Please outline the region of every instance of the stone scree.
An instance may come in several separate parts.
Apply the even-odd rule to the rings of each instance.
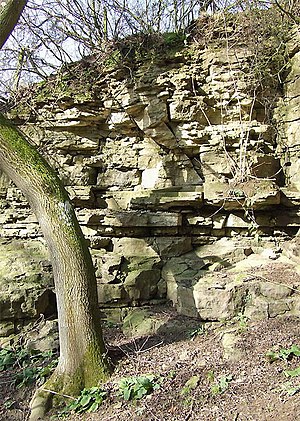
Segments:
[[[224,269],[246,259],[249,254],[260,255],[266,248],[276,255],[280,244],[296,235],[300,227],[300,175],[298,158],[300,147],[298,133],[300,97],[300,53],[295,45],[291,54],[291,70],[284,84],[284,93],[278,102],[273,115],[276,125],[271,125],[263,101],[250,95],[249,81],[246,77],[249,55],[246,46],[228,50],[213,46],[195,51],[188,58],[183,51],[165,63],[144,62],[132,75],[124,68],[106,72],[97,82],[97,96],[49,93],[48,98],[32,98],[30,106],[11,111],[16,123],[30,137],[59,173],[65,184],[76,209],[78,218],[91,249],[96,271],[100,306],[120,317],[123,308],[171,300],[181,313],[207,320],[227,319],[241,313],[254,317],[273,317],[279,314],[297,314],[297,298],[291,289],[264,291],[261,282],[222,276]],[[53,303],[51,279],[45,248],[37,222],[21,192],[2,174],[0,178],[0,234],[1,306],[0,317],[4,334],[12,331],[21,321],[49,312]],[[271,306],[279,307],[271,313]]]

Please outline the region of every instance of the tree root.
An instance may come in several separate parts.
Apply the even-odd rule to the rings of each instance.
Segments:
[[[110,369],[106,357],[103,357],[101,351],[99,351],[99,358],[95,358],[95,354],[89,353],[83,358],[81,364],[77,362],[77,368],[74,372],[67,371],[65,367],[61,368],[59,364],[58,365],[50,377],[40,388],[36,390],[30,403],[30,407],[31,413],[28,421],[32,421],[43,420],[47,412],[54,406],[59,406],[67,401],[74,400],[86,386],[87,388],[101,384],[107,380],[110,373]]]
[[[51,392],[49,391],[45,391],[44,389],[40,388],[41,389],[37,389],[30,403],[30,408],[31,412],[28,421],[32,421],[43,420],[46,413],[50,408],[51,406],[53,396]]]

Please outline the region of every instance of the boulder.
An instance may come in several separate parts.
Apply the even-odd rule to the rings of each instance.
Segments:
[[[18,241],[14,240],[9,242],[3,241],[0,242],[0,321],[5,324],[1,328],[11,332],[10,324],[18,320],[38,318],[42,314],[47,317],[54,315],[56,312],[56,302],[55,295],[53,291],[53,281],[50,264],[47,259],[47,253],[46,249],[40,241],[36,240]]]

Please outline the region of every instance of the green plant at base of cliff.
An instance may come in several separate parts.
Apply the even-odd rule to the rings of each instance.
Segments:
[[[25,367],[19,372],[15,375],[15,382],[14,380],[15,385],[18,389],[27,386],[34,384],[38,377],[38,369],[35,367]]]
[[[25,348],[21,346],[17,346],[16,348],[8,349],[0,349],[0,371],[11,370],[15,370],[16,372],[12,374],[13,380],[16,387],[19,388],[30,385],[36,382],[42,385],[54,370],[57,364],[57,359],[52,351],[48,351],[42,352]]]
[[[292,377],[290,378],[297,377],[300,375],[300,367],[295,368],[297,369],[291,370],[285,370],[284,373],[287,377]]]
[[[245,332],[248,328],[248,324],[249,318],[242,313],[239,313],[236,317],[236,319],[238,323],[238,329],[240,333]]]
[[[291,382],[287,382],[281,386],[281,391],[289,395],[290,396],[292,396],[300,392],[300,384],[296,385],[292,385],[292,383]]]
[[[145,396],[151,393],[156,389],[160,388],[160,385],[154,375],[146,375],[148,376],[131,377],[125,378],[120,381],[119,386],[120,395],[127,401],[132,400],[140,399]]]
[[[206,327],[203,325],[202,325],[197,328],[193,329],[188,332],[188,335],[191,340],[193,340],[198,336],[199,336],[203,335],[207,333]]]
[[[228,375],[220,377],[219,381],[215,381],[215,383],[211,385],[211,394],[214,395],[218,395],[224,393],[228,388],[230,383],[233,379],[233,376],[231,375]]]
[[[278,360],[282,360],[286,361],[290,359],[294,356],[296,357],[300,357],[300,347],[296,345],[293,345],[289,348],[282,348],[277,351],[273,350],[268,351],[266,354],[267,359],[270,363],[274,362]]]
[[[196,389],[199,383],[200,379],[200,377],[196,375],[188,379],[187,381],[181,390],[180,394],[184,396],[190,394],[192,390]]]
[[[17,347],[9,349],[4,348],[0,349],[0,371],[2,371],[19,366],[25,366],[34,363],[38,361],[42,361],[53,357],[52,351],[47,351],[43,352],[37,351],[33,349],[28,349],[21,346],[17,346]]]
[[[82,390],[80,396],[76,399],[70,404],[69,404],[64,412],[68,412],[73,411],[77,413],[92,412],[96,411],[103,402],[107,396],[107,392],[102,389],[98,387],[94,387],[90,388],[86,388]]]

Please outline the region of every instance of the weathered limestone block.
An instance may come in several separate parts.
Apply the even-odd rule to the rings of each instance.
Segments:
[[[124,257],[115,253],[105,253],[98,251],[93,250],[92,255],[96,270],[95,274],[96,274],[97,279],[101,281],[101,283],[110,284],[108,283],[118,284],[123,283],[125,276],[122,272],[122,264],[124,261]]]
[[[138,185],[140,182],[140,172],[136,169],[129,171],[122,171],[115,169],[109,169],[104,172],[98,174],[97,181],[96,183],[97,187],[101,187],[102,189],[113,188],[118,187],[118,188],[122,187],[126,188]]]
[[[224,237],[212,243],[197,247],[195,250],[196,255],[200,258],[207,264],[214,263],[220,261],[226,261],[230,264],[235,263],[245,258],[244,249],[247,248],[252,247],[252,239],[239,239]]]
[[[216,244],[214,255],[214,245],[199,247],[198,252],[202,267],[196,274],[191,272],[186,259],[183,257],[170,259],[163,268],[162,274],[167,284],[168,297],[180,313],[194,317],[199,317],[203,320],[218,320],[231,319],[239,314],[243,314],[247,317],[257,319],[298,314],[300,303],[299,294],[297,293],[300,283],[299,275],[295,274],[289,260],[276,255],[275,260],[266,253],[267,249],[263,249],[261,254],[252,254],[247,258],[244,250],[250,250],[240,247],[232,261],[232,269],[224,271],[224,267],[230,263],[232,258],[230,250],[234,243],[229,239],[227,247],[225,239],[221,239]],[[264,275],[264,271],[274,271],[281,271],[287,281],[281,280],[272,281],[272,277]],[[224,246],[224,256],[219,256],[217,251],[221,249],[222,242]],[[291,285],[284,283],[289,281],[289,273],[293,277],[294,281]],[[270,266],[270,262],[274,262],[272,268]]]
[[[125,317],[123,323],[123,333],[128,337],[136,337],[155,335],[167,320],[162,317],[158,317],[153,314],[146,308],[144,309],[134,309],[129,312]]]
[[[157,159],[152,161],[142,173],[141,187],[148,189],[160,189],[178,185],[179,186],[186,186],[201,185],[203,182],[202,178],[199,174],[199,170],[200,164],[196,167],[193,161],[185,154],[179,152],[173,153],[165,154]]]
[[[204,183],[205,188],[210,188],[211,182],[219,182],[226,177],[230,178],[232,174],[232,163],[227,155],[224,151],[220,150],[212,151],[200,154],[200,158],[201,166],[204,178],[206,182]],[[208,187],[205,186],[208,185]]]
[[[245,288],[240,285],[230,284],[226,284],[222,282],[216,282],[213,276],[209,277],[206,276],[203,280],[200,279],[193,289],[193,294],[195,302],[195,306],[199,315],[202,320],[216,320],[229,319],[235,316],[243,307],[243,303],[245,292]]]
[[[258,320],[265,319],[269,318],[268,307],[268,303],[266,299],[258,296],[259,297],[253,297],[250,304],[245,308],[244,315],[248,318],[252,320]]]
[[[113,252],[122,255],[126,257],[126,258],[134,256],[154,257],[158,257],[158,254],[153,244],[153,240],[150,238],[113,238]]]
[[[89,208],[94,207],[95,203],[95,196],[91,186],[67,186],[66,188],[68,192],[70,198],[75,207],[85,207]]]
[[[137,116],[135,116],[134,120],[137,125],[141,130],[145,131],[152,128],[157,126],[163,122],[167,121],[167,108],[166,103],[156,96],[151,97],[149,96],[145,98],[145,102],[148,104],[141,114]]]
[[[299,141],[299,129],[300,107],[300,102],[299,98],[300,92],[300,80],[299,76],[300,72],[300,55],[298,45],[299,33],[293,35],[293,42],[290,42],[290,46],[293,45],[290,62],[289,71],[284,84],[284,96],[282,100],[278,102],[278,106],[275,110],[274,116],[277,124],[279,136],[278,141],[278,146],[277,150],[280,155],[287,186],[293,191],[300,191],[299,164],[299,150],[300,146]]]
[[[296,97],[297,95],[300,91],[300,81],[299,77],[300,65],[300,52],[296,50],[292,53],[290,61],[289,72],[285,80],[285,87],[284,85],[285,92],[285,96],[289,99]],[[293,43],[294,47],[297,43]]]
[[[146,107],[147,103],[141,102],[141,98],[137,94],[135,91],[131,90],[131,92],[127,95],[123,93],[122,92],[121,101],[121,106],[125,109],[127,114],[132,118],[134,118],[141,114]]]
[[[133,147],[134,150],[138,151],[139,156],[138,159],[138,168],[142,170],[149,168],[156,167],[162,160],[162,152],[161,148],[153,139],[146,137],[142,140],[136,139],[135,145]]]
[[[101,306],[107,305],[116,306],[124,304],[129,304],[129,299],[127,294],[123,286],[121,285],[109,284],[105,284],[99,283],[97,284],[98,300]]]
[[[172,296],[176,296],[176,310],[181,314],[191,317],[195,317],[196,319],[199,315],[196,306],[193,288],[189,284],[188,282],[181,282],[176,285],[175,294]],[[170,290],[170,284],[168,284],[168,292],[171,297]]]
[[[184,92],[188,94],[189,95],[193,90],[193,78],[189,71],[189,69],[187,65],[183,65],[180,69],[175,69],[171,72],[170,73],[169,80],[175,87],[175,92]]]
[[[176,125],[174,131],[178,140],[178,146],[183,147],[189,148],[196,147],[200,144],[204,143],[208,143],[210,137],[207,131],[203,130],[205,126],[199,124],[199,122],[192,121],[188,123],[184,122]]]
[[[92,185],[96,184],[97,172],[95,168],[85,165],[85,159],[86,159],[84,155],[75,155],[72,160],[72,164],[64,167],[65,168],[56,168],[59,172],[60,176],[63,181],[65,185],[74,185],[83,186]]]
[[[127,263],[123,266],[123,271],[128,274],[124,280],[124,288],[128,295],[130,302],[140,303],[143,302],[149,302],[150,299],[165,298],[164,291],[159,284],[161,277],[161,262],[159,257],[150,257],[146,258],[142,256],[135,256],[128,258]],[[161,290],[162,294],[159,294]]]
[[[184,99],[173,97],[168,104],[169,110],[169,117],[171,122],[190,122],[195,121],[202,125],[206,125],[210,117],[211,111],[205,103],[201,97],[196,97],[189,99]]]
[[[291,260],[299,265],[300,263],[300,238],[298,234],[293,240],[285,243],[284,244],[282,248],[283,248],[283,252],[285,256],[286,256]]]
[[[268,318],[272,318],[280,316],[289,315],[292,313],[291,311],[293,307],[293,302],[290,300],[283,300],[279,301],[276,301],[268,303]]]
[[[159,237],[154,240],[154,246],[157,247],[159,256],[163,258],[173,257],[182,255],[192,251],[193,248],[191,240],[191,237],[184,236],[182,237]]]
[[[118,137],[115,138],[107,137],[100,142],[100,154],[92,156],[87,164],[93,163],[93,166],[100,167],[121,169],[119,170],[127,171],[138,168],[139,148],[136,146],[139,146],[139,140],[137,137],[127,136],[124,135],[121,139]],[[147,147],[147,143],[143,143],[143,147]]]
[[[246,228],[246,229],[250,228],[251,224],[253,225],[253,221],[249,220],[250,219],[247,220],[243,214],[243,216],[239,215],[240,216],[230,213],[226,221],[225,226],[228,228]]]
[[[298,96],[297,96],[293,98],[287,98],[284,103],[284,107],[281,111],[281,119],[282,117],[284,123],[288,123],[290,131],[290,133],[292,133],[291,128],[294,127],[289,124],[295,122],[297,125],[297,122],[299,118],[299,100]],[[295,96],[296,92],[294,92]],[[298,90],[297,93],[299,92]]]
[[[124,284],[124,288],[127,293],[129,298],[129,302],[136,303],[150,300],[156,298],[161,298],[157,296],[158,289],[157,285],[160,279],[160,269],[137,269],[129,272],[125,279]]]
[[[58,350],[59,348],[58,321],[54,320],[44,320],[39,323],[39,328],[30,330],[25,333],[24,338],[26,346],[30,349],[39,350],[37,351],[43,352],[51,350]]]
[[[102,225],[106,226],[117,227],[115,226],[124,227],[149,227],[154,226],[159,227],[170,226],[174,226],[176,227],[182,225],[182,215],[177,213],[157,212],[136,211],[132,211],[120,212],[119,211],[107,213],[103,217],[102,221]]]
[[[295,314],[295,304],[292,299],[283,300],[271,301],[266,298],[262,296],[256,296],[251,300],[251,304],[247,305],[244,312],[245,316],[252,320],[259,320],[267,318],[273,318],[278,316],[299,314],[297,310]]]
[[[154,128],[146,128],[144,132],[146,136],[153,139],[157,144],[167,148],[170,149],[175,149],[177,146],[177,140],[173,132],[168,125],[164,122],[157,124]]]
[[[227,210],[238,209],[242,208],[261,209],[274,205],[280,204],[281,197],[280,196],[280,191],[277,185],[272,180],[259,179],[247,182],[227,184],[228,183],[216,181],[204,184],[204,199],[210,204],[214,206],[219,206]]]
[[[189,206],[193,207],[200,208],[203,203],[203,198],[202,187],[197,187],[193,189],[197,191],[186,191],[180,188],[172,187],[172,188],[160,190],[149,190],[144,193],[140,191],[140,196],[137,196],[131,199],[130,204],[130,209],[148,209],[167,210],[171,208],[179,208],[183,206]],[[191,189],[193,188],[191,185]]]
[[[52,275],[50,271],[50,266],[47,260],[47,253],[45,248],[41,242],[37,240],[25,241],[27,242],[13,240],[9,242],[1,239],[0,246],[0,320],[7,322],[13,322],[20,319],[29,319],[37,317],[41,314],[48,316],[55,314],[55,296],[52,290],[53,286]]]
[[[171,179],[174,186],[201,186],[203,183],[202,175],[199,174],[199,166],[196,167],[193,162],[187,155],[180,153],[174,154],[169,154],[167,159],[163,162],[167,173]]]
[[[95,110],[75,106],[70,108],[56,112],[54,116],[50,115],[45,109],[44,116],[46,119],[42,120],[41,125],[43,127],[53,128],[54,127],[62,128],[77,127],[89,126],[91,121],[95,122],[104,121],[106,120],[109,114],[108,110],[104,108],[99,108]]]
[[[270,282],[260,282],[260,294],[265,297],[270,299],[279,300],[283,298],[286,298],[291,296],[294,290],[290,287],[285,285],[275,284],[274,284]]]
[[[96,266],[96,274],[98,281],[98,288],[101,294],[99,301],[101,304],[106,305],[113,303],[116,297],[124,304],[128,303],[137,304],[147,302],[152,299],[165,297],[163,289],[158,285],[161,278],[160,273],[161,264],[160,259],[157,255],[153,254],[146,257],[138,254],[138,248],[135,255],[124,256],[115,252],[111,253],[93,252],[94,261]],[[118,298],[116,289],[110,285],[118,286],[120,290]],[[104,284],[108,286],[106,290]],[[160,291],[163,291],[160,297]]]
[[[114,111],[109,114],[108,123],[108,128],[111,129],[127,129],[132,127],[132,122],[130,118],[130,117],[126,111]]]
[[[213,227],[213,218],[209,217],[201,216],[196,216],[192,215],[194,216],[187,216],[187,219],[189,226],[196,226],[209,227]]]
[[[55,144],[56,148],[60,151],[66,152],[87,153],[94,153],[98,151],[99,145],[99,139],[96,134],[91,132],[88,137],[86,132],[79,132],[81,135],[64,131],[57,132],[53,133],[53,131],[47,130],[44,134],[43,142],[41,142],[46,144],[50,142]]]
[[[172,301],[175,306],[178,304],[178,290],[180,285],[183,285],[185,289],[187,286],[191,287],[195,283],[196,283],[202,271],[205,266],[205,262],[200,258],[193,252],[182,255],[183,256],[178,257],[173,257],[169,259],[162,269],[162,277],[166,283],[167,287],[167,297]]]
[[[166,172],[163,166],[163,161],[159,161],[156,166],[144,169],[142,173],[141,187],[146,189],[163,188],[169,186],[167,185],[172,185],[171,180],[169,180]]]
[[[300,172],[299,153],[300,147],[298,139],[299,122],[298,121],[293,129],[293,134],[289,138],[292,143],[293,136],[294,138],[293,145],[290,146],[286,152],[288,156],[285,163],[285,174],[286,180],[290,190],[295,191],[300,191]],[[293,125],[289,125],[290,128]]]
[[[222,346],[224,351],[223,355],[225,360],[232,361],[236,362],[242,360],[244,356],[245,358],[245,353],[239,346],[240,335],[238,331],[237,331],[235,327],[233,327],[229,328],[222,332],[221,334],[221,338]]]
[[[251,275],[247,274],[247,270],[265,265],[272,261],[265,252],[267,250],[258,247],[253,240],[246,238],[242,241],[223,238],[210,245],[199,246],[194,252],[175,258],[169,259],[162,269],[162,276],[167,285],[167,296],[180,313],[194,317],[199,317],[204,320],[219,320],[232,318],[242,312],[255,318],[268,317],[275,317],[282,314],[293,314],[299,300],[294,290],[287,285],[269,282],[263,277],[256,277],[256,272]],[[224,272],[224,268],[232,266],[232,270]],[[264,251],[260,256],[252,251]],[[253,253],[247,257],[249,249]],[[280,258],[279,264],[285,261]],[[238,273],[237,277],[231,274]]]

